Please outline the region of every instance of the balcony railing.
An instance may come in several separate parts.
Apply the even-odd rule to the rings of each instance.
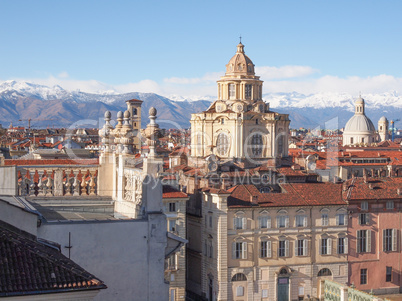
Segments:
[[[97,179],[98,175],[98,167],[80,167],[68,168],[45,166],[47,167],[41,169],[37,168],[18,167],[17,171],[18,185],[18,195],[23,196],[40,197],[63,196],[93,196],[97,195],[98,187]]]

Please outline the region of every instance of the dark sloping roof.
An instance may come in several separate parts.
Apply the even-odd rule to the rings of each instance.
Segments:
[[[16,296],[20,295],[65,292],[80,290],[90,290],[107,288],[104,283],[63,255],[56,249],[43,244],[37,241],[35,237],[17,229],[3,222],[0,222],[0,296]]]

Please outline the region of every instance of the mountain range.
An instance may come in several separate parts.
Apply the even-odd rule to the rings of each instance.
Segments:
[[[89,93],[80,91],[68,91],[59,86],[50,87],[22,81],[6,81],[0,83],[0,123],[7,127],[10,123],[27,126],[30,118],[32,127],[44,127],[48,126],[61,127],[99,127],[98,122],[102,123],[104,112],[109,109],[114,117],[119,110],[124,111],[126,107],[125,101],[129,99],[139,99],[144,101],[142,107],[142,126],[145,127],[148,122],[148,109],[153,106],[158,110],[158,117],[157,121],[162,128],[188,128],[191,114],[206,110],[215,98],[211,96],[200,97],[193,99],[175,95],[166,97],[153,93],[142,93],[136,92],[119,94],[112,92]],[[291,128],[342,128],[354,112],[354,97],[348,94],[332,93],[319,93],[307,95],[294,92],[292,93],[268,93],[263,95],[264,101],[269,102],[273,111],[290,114]],[[371,94],[363,95],[366,101],[366,115],[372,120],[375,125],[381,116],[385,116],[390,120],[400,119],[402,111],[402,97],[396,92],[388,92],[380,94]],[[400,120],[395,127],[402,127]]]

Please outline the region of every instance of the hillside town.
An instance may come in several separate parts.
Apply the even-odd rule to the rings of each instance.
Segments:
[[[256,73],[254,62],[245,54],[245,47],[240,41],[226,66],[226,74],[217,80],[217,98],[205,111],[191,113],[190,128],[163,128],[158,123],[158,106],[145,111],[142,99],[126,99],[126,110],[114,114],[105,110],[98,128],[34,128],[30,126],[3,124],[0,135],[0,298],[7,300],[204,300],[212,301],[279,300],[402,300],[402,134],[387,116],[372,121],[366,111],[366,104],[362,95],[356,96],[354,115],[338,128],[311,129],[293,128],[289,114],[275,112],[263,98],[263,82]]]

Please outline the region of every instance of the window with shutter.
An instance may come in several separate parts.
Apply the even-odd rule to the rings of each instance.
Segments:
[[[345,239],[344,237],[340,237],[338,238],[338,242],[337,253],[340,254],[345,254],[345,247],[344,242],[345,244]]]
[[[298,227],[306,227],[307,225],[307,220],[306,216],[302,215],[297,215],[295,221],[295,226]]]
[[[286,255],[286,250],[285,252],[286,247],[285,244],[285,240],[280,240],[278,246],[278,256],[281,257],[285,257]]]
[[[268,216],[260,216],[259,219],[259,225],[261,229],[266,228],[268,228]]]
[[[341,226],[346,225],[346,215],[344,214],[337,214],[336,217],[336,224]]]
[[[244,242],[242,244],[242,259],[247,259],[247,244],[248,243]]]
[[[329,239],[327,238],[322,238],[321,241],[321,247],[320,254],[325,255],[329,254],[328,253],[328,243]]]
[[[271,258],[272,256],[272,243],[271,241],[267,241],[267,257]]]
[[[392,229],[392,251],[397,251],[397,231],[398,233],[397,229]]]
[[[345,249],[345,254],[348,254],[348,239],[347,236],[344,240],[344,246],[345,244],[344,251]]]
[[[267,228],[271,228],[271,217],[268,217],[267,222]]]
[[[330,255],[332,254],[332,239],[330,238],[328,238],[328,243],[327,254]]]
[[[237,243],[233,242],[232,245],[232,259],[237,259]]]
[[[357,249],[356,249],[358,253],[370,252],[371,248],[371,234],[370,230],[358,230],[356,235],[357,239],[356,244],[357,242]]]
[[[304,248],[304,252],[303,255],[306,256],[308,256],[308,241],[309,240],[305,239],[303,241]]]
[[[285,240],[285,257],[289,257],[289,240]]]
[[[362,243],[361,245],[362,238],[361,235],[362,231],[361,233],[362,230],[358,230],[356,233],[356,252],[358,253],[362,252],[361,247]]]
[[[321,225],[324,226],[328,226],[328,215],[327,213],[323,213],[321,217]]]
[[[280,215],[282,216],[277,216],[277,226],[278,228],[282,228],[289,227],[289,218],[288,216],[284,216]]]
[[[386,209],[390,210],[394,209],[394,202],[392,201],[387,201],[386,204]]]
[[[266,258],[267,256],[267,241],[261,241],[260,244],[260,257],[262,258]]]

